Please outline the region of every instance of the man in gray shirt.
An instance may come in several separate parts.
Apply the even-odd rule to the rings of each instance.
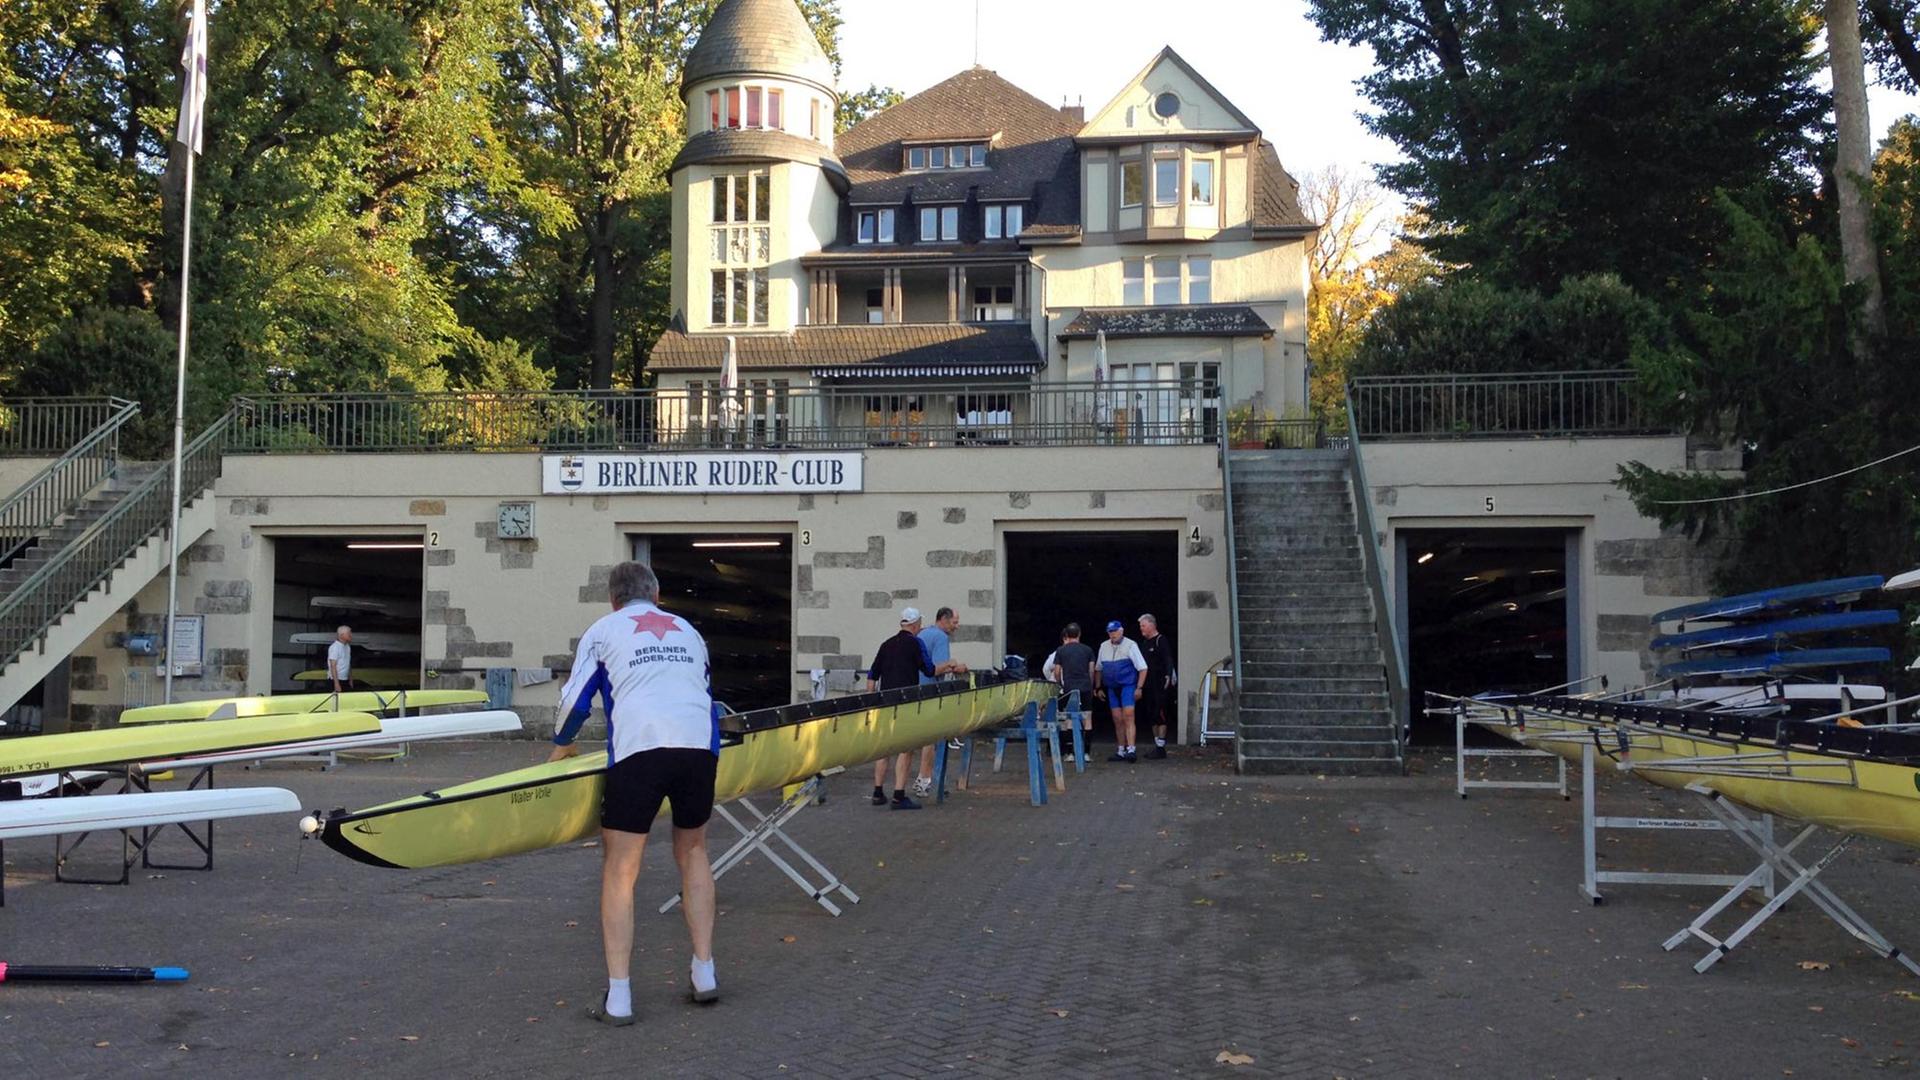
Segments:
[[[1052,655],[1049,667],[1045,674],[1059,682],[1063,696],[1076,690],[1080,692],[1083,728],[1091,731],[1092,677],[1094,651],[1080,642],[1081,628],[1077,623],[1068,623],[1062,632],[1062,644]]]

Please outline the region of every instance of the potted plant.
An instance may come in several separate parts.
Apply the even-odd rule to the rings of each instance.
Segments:
[[[1272,422],[1272,416],[1264,410],[1256,410],[1251,406],[1243,405],[1231,408],[1227,415],[1227,426],[1229,446],[1234,449],[1261,449],[1265,447],[1264,428]]]

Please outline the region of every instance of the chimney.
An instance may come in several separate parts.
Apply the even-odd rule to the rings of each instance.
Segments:
[[[1085,114],[1083,100],[1071,106],[1066,104],[1063,95],[1063,102],[1059,109],[1063,115],[1077,123],[1085,124]]]

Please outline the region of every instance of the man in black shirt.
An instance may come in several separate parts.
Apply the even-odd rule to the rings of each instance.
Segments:
[[[1094,651],[1081,642],[1081,627],[1076,623],[1070,623],[1062,630],[1062,644],[1051,656],[1051,670],[1045,673],[1060,684],[1063,696],[1076,690],[1080,692],[1082,722],[1085,729],[1091,731]]]
[[[867,686],[868,692],[918,686],[921,675],[935,677],[936,670],[925,645],[918,636],[922,626],[922,616],[916,608],[909,606],[900,611],[899,632],[880,644],[868,675]],[[906,779],[911,753],[898,754],[895,761],[895,782],[890,807],[895,810],[917,810],[921,806],[906,794]],[[871,799],[872,805],[889,805],[884,786],[887,759],[883,757],[875,762],[875,784]]]
[[[1139,649],[1148,666],[1145,684],[1141,688],[1136,710],[1138,721],[1143,727],[1151,723],[1155,746],[1147,757],[1153,759],[1166,759],[1167,714],[1175,700],[1173,687],[1175,683],[1174,648],[1170,638],[1158,631],[1156,618],[1150,614],[1144,614],[1138,618],[1140,633]]]

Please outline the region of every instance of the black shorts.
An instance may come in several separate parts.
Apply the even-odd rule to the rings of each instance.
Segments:
[[[670,801],[673,827],[683,829],[699,828],[709,821],[713,808],[718,756],[707,749],[679,748],[656,748],[627,756],[614,763],[607,772],[600,821],[604,828],[640,834],[648,833],[664,799]]]
[[[1151,678],[1147,685],[1141,688],[1136,696],[1135,707],[1135,723],[1143,725],[1162,725],[1166,721],[1162,718],[1165,689],[1155,687]]]

